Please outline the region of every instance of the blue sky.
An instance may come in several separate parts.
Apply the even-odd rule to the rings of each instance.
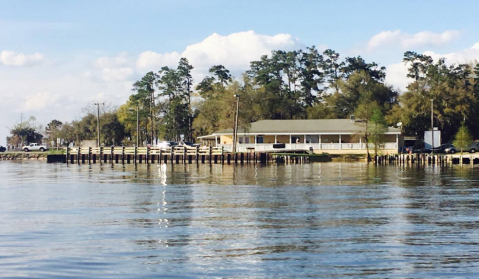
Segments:
[[[125,102],[131,92],[131,84],[149,70],[157,70],[163,65],[175,65],[179,57],[186,56],[195,67],[195,79],[199,82],[210,65],[222,63],[237,74],[246,70],[249,63],[240,59],[253,59],[274,49],[294,49],[314,45],[321,49],[327,47],[338,51],[343,57],[360,55],[366,59],[388,67],[388,83],[402,89],[407,82],[401,61],[404,51],[409,50],[430,54],[434,57],[446,56],[451,63],[467,62],[479,58],[479,37],[477,13],[479,6],[477,1],[239,1],[6,1],[0,1],[0,95],[4,101],[0,106],[0,116],[6,123],[0,129],[0,144],[4,144],[8,129],[20,120],[20,114],[36,116],[38,124],[45,125],[53,119],[70,121],[81,117],[83,108],[93,101],[106,101],[116,106]]]

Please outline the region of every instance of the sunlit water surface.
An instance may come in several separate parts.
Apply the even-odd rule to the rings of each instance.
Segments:
[[[369,166],[363,163],[335,163],[256,166],[186,165],[116,166],[48,164],[41,162],[0,162],[0,277],[7,278],[479,278],[479,168],[461,167],[440,168],[382,167]]]

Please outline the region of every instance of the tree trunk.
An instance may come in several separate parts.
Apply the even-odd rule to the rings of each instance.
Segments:
[[[367,156],[367,161],[368,163],[372,160],[371,159],[369,151],[369,146],[368,142],[369,144],[368,137],[368,123],[366,120],[366,125],[365,140],[366,144]]]

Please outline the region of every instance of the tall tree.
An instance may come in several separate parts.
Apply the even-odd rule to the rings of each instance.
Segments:
[[[372,93],[369,93],[364,95],[355,111],[355,115],[356,119],[360,120],[364,127],[362,131],[358,133],[358,136],[364,139],[366,144],[367,160],[368,162],[371,161],[371,158],[369,150],[369,144],[371,141],[370,135],[371,133],[371,123],[375,114],[375,111],[380,111],[379,105],[374,101],[371,100]]]
[[[185,138],[190,141],[193,141],[192,135],[192,131],[193,113],[191,106],[191,99],[193,80],[191,73],[194,67],[190,65],[186,58],[181,58],[178,66],[177,71],[181,80],[182,89],[181,87],[182,94],[182,98],[187,102],[187,110],[186,114],[187,124],[187,133],[185,134]],[[221,69],[217,71],[221,72]]]
[[[157,134],[155,132],[155,120],[157,112],[157,109],[155,101],[155,85],[157,81],[158,77],[154,72],[148,72],[142,79],[138,81],[133,84],[133,90],[137,92],[130,96],[130,101],[135,104],[138,104],[142,110],[148,112],[149,120],[148,126],[150,131],[150,135],[148,139],[150,143],[153,143],[155,138],[157,138]]]
[[[375,158],[378,154],[378,150],[380,147],[384,142],[384,136],[388,129],[386,121],[383,114],[379,108],[375,108],[377,109],[374,109],[371,117],[371,125],[369,138],[370,142],[374,145],[374,148]]]
[[[54,119],[45,127],[45,134],[47,135],[49,142],[53,141],[57,142],[54,140],[59,137],[59,134],[61,130],[63,124],[61,121]]]
[[[328,84],[327,88],[332,88],[334,89],[333,93],[339,93],[339,86],[337,82],[343,78],[344,76],[342,69],[346,63],[339,61],[340,57],[339,53],[338,53],[331,49],[328,49],[323,52],[323,61],[322,66],[326,80]]]

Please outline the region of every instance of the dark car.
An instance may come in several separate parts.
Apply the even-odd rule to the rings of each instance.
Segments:
[[[434,152],[437,153],[446,153],[446,149],[453,147],[455,147],[450,143],[446,143],[434,148]]]
[[[6,147],[0,145],[0,152],[5,152],[6,151]]]

